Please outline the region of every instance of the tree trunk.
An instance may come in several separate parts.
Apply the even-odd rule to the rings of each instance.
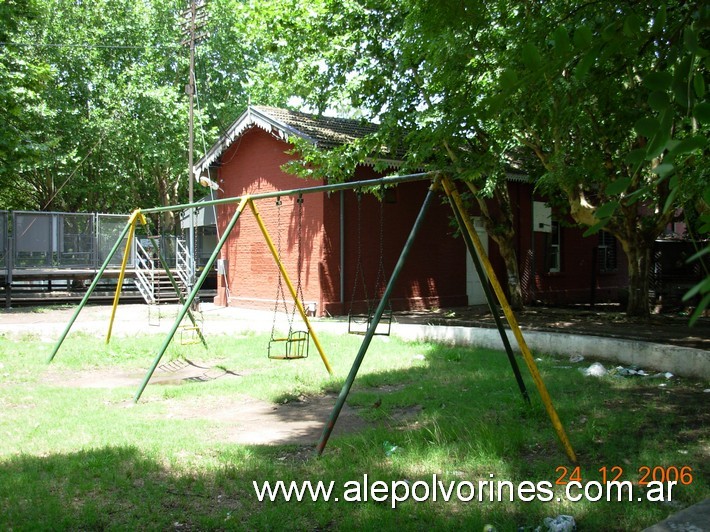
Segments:
[[[507,279],[499,280],[502,285],[508,284],[508,302],[513,310],[523,310],[524,304],[519,274],[517,254],[515,250],[515,229],[513,211],[506,182],[497,187],[494,197],[498,208],[496,212],[491,212],[486,199],[479,194],[479,190],[472,182],[465,182],[474,195],[480,209],[480,215],[487,233],[497,244],[505,265]]]
[[[650,312],[649,299],[650,248],[643,241],[633,240],[634,241],[622,242],[627,258],[628,265],[629,285],[629,294],[626,315],[633,316],[648,317]]]
[[[517,254],[512,244],[512,240],[505,239],[498,242],[500,252],[505,264],[507,277],[508,297],[510,306],[514,310],[522,310],[524,307],[523,297],[519,274]]]
[[[165,172],[160,169],[156,169],[154,175],[154,182],[156,186],[160,203],[163,207],[173,205],[176,198],[171,193],[177,187],[171,187],[169,180],[170,176]],[[173,235],[175,231],[176,221],[175,213],[172,211],[167,211],[160,214],[161,220],[161,233]]]
[[[621,206],[619,214],[607,224],[606,229],[617,238],[623,249],[627,258],[628,270],[628,299],[626,313],[629,316],[649,317],[650,313],[649,286],[651,255],[655,238],[672,217],[672,210],[656,216],[653,220],[653,225],[647,222],[645,227],[641,222],[642,217],[636,204]],[[593,226],[598,220],[595,215],[596,207],[588,203],[582,190],[578,189],[566,190],[570,204],[572,217],[581,225]],[[658,204],[663,205],[665,201],[665,196],[659,195]]]

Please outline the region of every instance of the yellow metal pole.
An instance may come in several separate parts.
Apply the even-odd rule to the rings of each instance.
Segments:
[[[106,343],[108,344],[110,340],[117,307],[119,302],[121,289],[125,275],[125,271],[130,253],[130,247],[134,237],[136,221],[139,219],[145,224],[145,218],[138,208],[131,215],[129,219],[130,226],[128,234],[122,262],[113,303],[112,311],[106,339]]]
[[[494,272],[491,264],[457,190],[450,177],[446,176],[441,180],[445,193],[452,199],[461,213],[467,231],[473,243],[481,262],[485,269],[491,284],[498,298],[506,318],[516,339],[529,371],[541,396],[543,403],[568,457],[573,463],[577,463],[577,458],[564,429],[534,360],[520,329],[515,316],[507,301],[503,290]]]
[[[333,374],[332,368],[316,335],[311,326],[305,311],[294,287],[290,280],[271,238],[255,205],[251,199],[249,199],[249,206],[252,211],[263,234],[268,247],[294,300],[297,308],[312,338],[322,360],[329,374]]]

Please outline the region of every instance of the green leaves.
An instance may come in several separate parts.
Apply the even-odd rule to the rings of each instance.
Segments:
[[[705,95],[706,88],[705,83],[705,77],[702,72],[697,72],[693,79],[693,85],[696,95],[701,100]]]
[[[581,81],[586,77],[590,70],[594,65],[597,59],[598,50],[594,49],[588,52],[582,56],[574,70],[574,75],[576,79]]]
[[[542,59],[539,51],[535,45],[531,43],[525,43],[522,48],[522,60],[527,69],[533,70],[537,70],[541,65]]]
[[[627,189],[631,182],[631,178],[625,177],[620,177],[610,183],[606,186],[604,191],[608,195],[618,195],[622,193]],[[598,217],[600,215],[597,213]]]
[[[685,138],[678,142],[669,150],[664,159],[670,161],[674,160],[682,155],[686,155],[695,151],[700,151],[704,149],[708,146],[708,138],[700,135],[695,135]]]
[[[673,81],[673,76],[671,72],[667,71],[654,71],[646,74],[643,78],[643,85],[653,91],[665,91],[669,89]]]
[[[693,109],[693,115],[696,120],[705,125],[710,124],[710,103],[706,102],[702,102],[695,105]]]
[[[518,76],[515,70],[510,68],[506,68],[501,74],[499,79],[500,81],[501,88],[505,90],[511,90],[515,88],[518,83]]]
[[[618,201],[610,201],[603,204],[598,207],[595,212],[596,217],[600,219],[608,219],[616,210],[620,205]]]
[[[654,91],[649,94],[648,99],[648,104],[651,109],[655,111],[659,112],[669,107],[671,103],[670,98],[666,92],[658,91]]]
[[[577,27],[574,33],[573,38],[574,46],[579,50],[584,50],[590,47],[592,43],[593,37],[592,31],[587,25],[582,25]]]
[[[553,39],[555,51],[558,56],[564,58],[570,53],[571,49],[571,44],[568,31],[564,26],[560,26],[554,31],[553,35]]]
[[[659,130],[661,125],[659,119],[649,117],[645,117],[638,120],[633,126],[635,131],[638,135],[643,136],[648,138],[652,138]]]
[[[631,38],[636,36],[641,33],[641,29],[643,22],[641,16],[635,13],[633,13],[625,17],[623,27],[623,34],[627,37]]]

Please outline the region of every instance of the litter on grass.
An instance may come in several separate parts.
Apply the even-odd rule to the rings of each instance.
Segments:
[[[383,448],[386,456],[389,457],[391,456],[397,451],[399,447],[388,441],[384,441],[383,444]]]
[[[650,373],[636,366],[632,366],[626,367],[622,366],[618,366],[608,371],[601,363],[596,362],[586,368],[578,368],[585,376],[601,377],[607,375],[607,374],[622,378],[629,377],[644,377],[656,379],[664,379],[668,380],[673,378],[674,374],[670,372],[666,372]]]
[[[543,525],[536,528],[535,532],[571,532],[576,530],[576,524],[574,518],[569,515],[559,515],[553,518],[551,517],[546,517],[543,521]]]
[[[602,377],[608,373],[602,364],[597,361],[587,368],[580,368],[580,370],[585,376]]]

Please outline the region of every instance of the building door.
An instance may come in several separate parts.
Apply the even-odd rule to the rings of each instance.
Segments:
[[[468,305],[481,305],[487,303],[482,285],[472,259],[467,250],[466,257],[466,289],[468,301]],[[474,227],[487,255],[488,252],[488,236],[479,217],[474,219]]]

